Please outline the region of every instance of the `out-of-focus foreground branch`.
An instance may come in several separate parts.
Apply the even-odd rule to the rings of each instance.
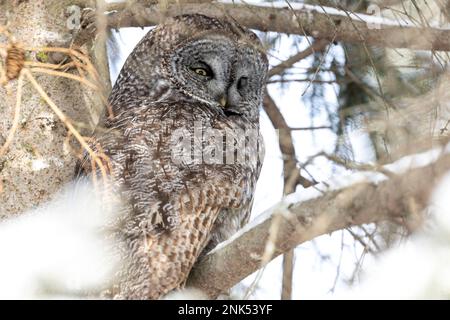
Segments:
[[[246,277],[261,267],[261,258],[265,249],[272,220],[279,214],[283,215],[279,228],[278,237],[275,243],[275,252],[272,259],[304,242],[311,240],[321,235],[345,228],[385,220],[409,220],[415,215],[407,213],[416,213],[426,207],[431,193],[438,180],[450,169],[450,154],[442,156],[432,164],[410,170],[377,184],[372,182],[358,183],[342,189],[328,192],[316,198],[296,203],[290,204],[285,200],[268,212],[268,218],[262,222],[246,229],[227,243],[209,254],[202,260],[197,263],[191,273],[187,284],[204,290],[212,298],[229,289]]]
[[[170,1],[159,3],[153,0],[142,0],[129,3],[112,3],[107,6],[108,13],[108,25],[113,28],[149,26],[158,24],[165,18],[176,15],[197,13],[219,17],[228,17],[248,27],[264,31],[271,31],[290,34],[305,35],[332,41],[356,42],[385,47],[418,49],[419,50],[450,50],[450,29],[425,26],[420,26],[410,21],[397,21],[361,14],[357,14],[333,8],[294,3],[291,5],[284,1],[277,3],[247,4],[242,2],[210,1],[201,0],[195,1],[178,1],[174,4]]]

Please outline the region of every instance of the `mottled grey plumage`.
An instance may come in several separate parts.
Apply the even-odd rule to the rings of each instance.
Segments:
[[[120,280],[114,291],[118,298],[147,298],[156,299],[173,289],[183,285],[192,266],[204,250],[208,250],[227,238],[248,220],[255,186],[261,167],[260,157],[262,146],[259,130],[258,109],[261,103],[267,68],[267,60],[256,35],[235,23],[199,15],[185,15],[168,20],[148,33],[129,56],[113,89],[109,100],[114,117],[104,117],[94,135],[96,142],[91,145],[96,149],[100,148],[111,160],[113,185],[127,203],[121,216],[114,224],[117,236],[124,245],[120,253],[128,262],[120,274]],[[205,157],[191,159],[185,155],[197,154],[200,149]],[[89,172],[89,160],[82,164],[84,172]],[[193,146],[181,147],[193,137]],[[206,135],[214,129],[214,136]],[[242,158],[242,148],[246,152]]]

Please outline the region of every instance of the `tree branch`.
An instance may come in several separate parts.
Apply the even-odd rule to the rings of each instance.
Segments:
[[[437,50],[450,51],[450,30],[430,27],[415,27],[412,22],[401,22],[360,14],[356,14],[332,8],[302,4],[293,4],[288,6],[285,2],[277,3],[248,4],[225,2],[212,2],[198,1],[194,3],[190,1],[183,1],[179,4],[155,5],[153,1],[142,1],[135,1],[139,6],[139,10],[132,10],[126,3],[110,4],[107,10],[117,10],[108,15],[108,24],[111,28],[152,26],[159,23],[169,16],[198,13],[218,17],[228,17],[250,28],[266,31],[273,31],[283,33],[311,36],[316,38],[357,43],[365,42],[367,44],[385,47],[402,48],[407,48],[419,50]]]
[[[296,165],[296,156],[291,134],[291,130],[276,104],[269,94],[266,89],[263,104],[263,108],[271,121],[274,128],[278,130],[280,151],[281,151],[283,157],[284,187],[283,194],[288,194],[294,192],[297,185],[300,184],[306,188],[314,184],[314,183],[301,176],[300,170]]]
[[[275,66],[268,71],[268,78],[269,78],[275,75],[280,75],[286,70],[292,67],[296,63],[304,59],[310,55],[317,51],[323,50],[330,41],[324,40],[318,40],[311,44],[309,47],[302,51],[297,53],[286,60]]]
[[[280,111],[266,89],[263,105],[264,109],[268,115],[274,127],[279,130],[279,144],[283,157],[283,172],[284,180],[283,195],[295,192],[297,184],[302,181],[300,171],[296,165],[296,157],[295,148],[293,144],[291,132],[288,125]],[[281,298],[284,300],[290,300],[292,295],[292,279],[293,275],[294,253],[292,249],[291,251],[286,252],[283,258],[283,277]],[[279,69],[282,69],[286,66],[284,65]],[[278,228],[275,232],[279,232]]]
[[[408,218],[408,214],[412,202],[415,210],[421,210],[426,207],[432,190],[436,183],[450,168],[450,154],[442,156],[433,163],[420,168],[412,169],[380,183],[360,183],[338,190],[329,192],[316,198],[292,204],[286,199],[265,214],[268,218],[253,226],[245,228],[237,235],[208,254],[205,258],[198,262],[192,271],[188,280],[188,285],[202,289],[214,298],[257,270],[261,267],[261,258],[264,252],[269,231],[273,219],[279,214],[283,215],[279,228],[278,238],[275,244],[275,253],[271,259],[305,242],[325,234],[348,227],[371,223],[389,219]]]

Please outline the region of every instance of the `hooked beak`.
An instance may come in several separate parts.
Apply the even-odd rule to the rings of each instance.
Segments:
[[[222,96],[219,101],[219,105],[220,104],[222,108],[226,108],[225,107],[227,103],[227,101],[226,96]]]
[[[242,115],[241,113],[235,110],[228,105],[227,102],[226,96],[222,96],[219,101],[220,106],[222,107],[223,111],[224,112],[226,116],[237,115]]]

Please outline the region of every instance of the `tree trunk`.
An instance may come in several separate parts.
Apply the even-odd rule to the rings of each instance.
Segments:
[[[76,160],[76,153],[64,143],[68,134],[65,126],[52,111],[45,101],[25,77],[23,83],[21,108],[19,125],[10,146],[0,158],[0,219],[13,215],[45,201],[65,183],[73,177]],[[14,41],[25,48],[32,47],[68,47],[71,43],[74,31],[67,19],[72,19],[76,23],[78,11],[78,7],[67,8],[77,3],[74,1],[31,0],[16,0],[14,1],[0,1],[0,26],[6,26],[13,38],[8,40],[5,34],[0,35],[0,44],[5,45],[9,42]],[[35,78],[57,106],[72,120],[76,128],[80,129],[81,134],[88,135],[96,123],[100,112],[103,108],[99,94],[76,81],[56,76],[41,74],[33,74]],[[5,141],[12,125],[16,101],[18,79],[8,81],[6,87],[0,86],[0,147]],[[26,51],[26,61],[52,62],[56,55],[38,51]],[[102,51],[98,46],[90,50],[100,56]],[[108,76],[106,72],[101,72],[102,77]],[[72,147],[79,148],[77,144],[71,143]],[[109,83],[108,79],[102,79],[103,83]],[[65,72],[74,73],[73,69]],[[78,122],[85,125],[77,126]]]

